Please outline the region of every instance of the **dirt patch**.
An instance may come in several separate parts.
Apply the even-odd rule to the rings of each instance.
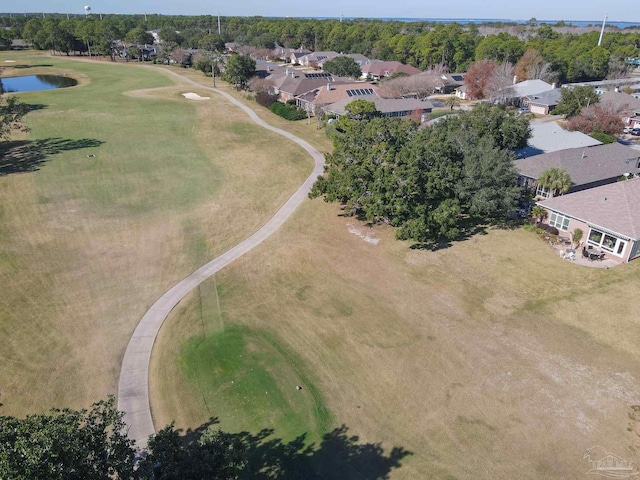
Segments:
[[[377,245],[381,240],[372,233],[368,232],[363,232],[361,228],[352,223],[347,223],[346,226],[348,232],[360,238],[364,241],[371,244]]]

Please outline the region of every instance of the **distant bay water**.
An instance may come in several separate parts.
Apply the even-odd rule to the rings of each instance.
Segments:
[[[377,18],[372,20],[411,22],[422,22],[453,23],[466,24],[475,23],[473,24],[494,23],[526,24],[530,21],[526,20],[500,19],[449,18],[400,18],[391,17],[387,18]],[[599,20],[584,21],[570,20],[562,20],[564,26],[574,26],[578,27],[593,26],[602,26],[602,19]],[[621,29],[632,27],[640,27],[640,22],[612,21],[607,20],[607,26],[614,26]],[[560,20],[536,20],[537,25],[547,24],[554,25],[560,22]],[[341,17],[313,17],[319,19],[338,19]],[[366,17],[342,17],[346,20],[353,20]]]

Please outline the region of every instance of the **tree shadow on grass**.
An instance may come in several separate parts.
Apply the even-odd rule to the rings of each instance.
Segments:
[[[401,447],[394,447],[387,453],[380,443],[361,443],[358,436],[350,435],[347,425],[343,425],[326,434],[318,444],[307,442],[305,433],[288,442],[274,436],[274,430],[264,429],[256,434],[245,432],[230,434],[233,439],[240,442],[244,445],[247,462],[246,466],[240,474],[239,479],[264,480],[304,480],[337,479],[379,480],[388,479],[391,471],[402,466],[401,460],[413,453]],[[195,446],[204,432],[218,423],[217,417],[193,430],[188,430],[182,437],[187,449]]]
[[[18,69],[38,68],[39,67],[53,67],[53,65],[51,64],[37,64],[27,65],[23,65],[17,64],[19,65],[9,65],[10,67]]]
[[[491,226],[490,221],[481,219],[469,217],[466,217],[461,219],[457,226],[459,230],[457,235],[450,239],[434,239],[433,241],[419,242],[415,243],[410,246],[411,249],[426,250],[436,251],[452,247],[454,242],[461,242],[467,240],[476,235],[487,235],[487,228]]]
[[[29,112],[45,109],[47,108],[47,105],[43,104],[21,104],[24,109],[26,113],[31,113]]]
[[[97,147],[101,146],[104,142],[100,140],[87,138],[81,139],[64,139],[55,137],[46,139],[0,142],[0,177],[17,173],[33,172],[38,170],[43,163],[51,156],[66,151]]]

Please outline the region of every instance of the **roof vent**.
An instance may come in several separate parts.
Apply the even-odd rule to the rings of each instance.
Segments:
[[[585,158],[587,155],[586,156],[586,151],[583,151],[581,157],[581,158]]]

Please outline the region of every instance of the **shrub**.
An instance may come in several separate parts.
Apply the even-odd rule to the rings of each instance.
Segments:
[[[552,235],[558,235],[559,233],[558,229],[557,228],[541,222],[537,222],[536,224],[536,228],[540,230],[544,231]]]
[[[305,111],[297,109],[294,105],[286,105],[279,102],[275,102],[270,106],[270,110],[274,113],[288,120],[292,121],[304,119],[308,116]]]
[[[616,140],[614,137],[608,134],[600,132],[593,132],[589,135],[593,138],[603,143],[604,144],[614,143]]]
[[[277,100],[278,95],[274,94],[270,94],[269,92],[259,91],[256,95],[256,102],[261,105],[265,107],[270,108]]]
[[[573,235],[572,236],[573,242],[578,243],[581,241],[583,235],[583,231],[581,229],[577,228],[573,231]]]

